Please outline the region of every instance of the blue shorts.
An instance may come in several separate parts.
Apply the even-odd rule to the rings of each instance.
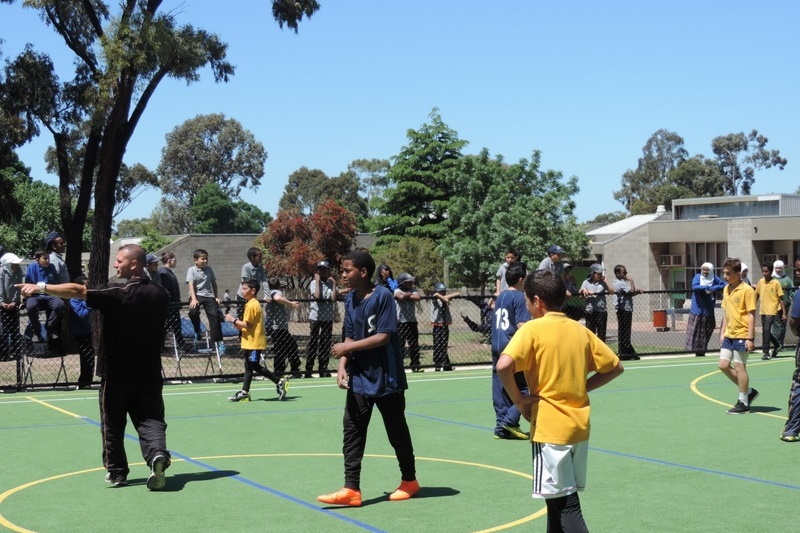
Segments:
[[[245,352],[246,360],[249,362],[256,363],[260,362],[261,358],[261,350],[246,350]]]
[[[745,344],[745,339],[733,339],[725,337],[721,346],[721,349],[727,349],[733,351],[744,352],[746,351]]]

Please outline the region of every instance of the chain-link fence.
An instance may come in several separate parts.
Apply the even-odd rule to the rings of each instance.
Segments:
[[[70,334],[67,314],[60,339],[49,339],[43,328],[40,337],[30,330],[30,322],[23,308],[17,324],[5,319],[0,342],[0,389],[20,390],[38,387],[71,387],[78,384],[83,357],[84,373],[92,358],[84,336],[82,341]],[[164,380],[172,382],[205,379],[238,379],[243,373],[239,334],[230,323],[221,322],[222,345],[212,343],[205,312],[199,314],[199,337],[189,317],[188,306],[175,307],[167,325],[162,357]],[[445,353],[434,354],[434,334],[431,322],[431,297],[424,297],[417,305],[419,360],[422,368],[430,371],[437,367],[489,364],[491,360],[490,335],[492,313],[488,298],[469,296],[453,298],[450,303],[452,318]],[[320,375],[320,354],[323,360],[322,373],[335,371],[336,360],[325,361],[331,343],[341,339],[343,303],[337,302],[334,320],[329,328],[319,323],[312,338],[308,315],[310,299],[297,299],[302,306],[291,310],[287,328],[278,330],[268,328],[269,338],[264,364],[278,372],[301,377],[309,373]],[[635,296],[631,323],[631,343],[639,356],[688,352],[684,349],[689,315],[687,295],[681,292],[651,291]],[[613,296],[608,295],[606,343],[617,352],[619,327]],[[566,313],[572,318],[584,321],[583,310],[584,300],[572,297],[567,303]],[[760,354],[762,342],[761,319],[756,315],[756,352]],[[709,339],[708,352],[719,350],[719,329]],[[236,314],[238,303],[221,304],[221,312]],[[797,339],[788,329],[783,343],[788,347],[796,345]],[[722,316],[721,309],[716,308],[716,323],[719,328]],[[410,367],[412,359],[406,346],[406,365]]]

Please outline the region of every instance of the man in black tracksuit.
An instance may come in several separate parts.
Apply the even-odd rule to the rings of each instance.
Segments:
[[[144,272],[145,252],[137,245],[125,245],[118,251],[114,265],[118,276],[128,281],[123,284],[111,284],[95,289],[72,283],[56,285],[41,284],[22,284],[22,294],[48,294],[64,298],[84,298],[90,308],[100,311],[102,318],[97,374],[101,379],[99,398],[104,465],[107,470],[106,481],[116,487],[127,485],[128,462],[124,446],[126,422],[129,415],[138,434],[143,457],[152,470],[146,484],[150,490],[162,490],[165,484],[164,470],[170,465],[170,455],[166,446],[166,427],[162,394],[161,349],[163,345],[169,298],[164,288],[149,280]]]

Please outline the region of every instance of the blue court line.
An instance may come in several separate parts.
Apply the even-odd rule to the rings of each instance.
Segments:
[[[318,507],[312,504],[251,480],[239,475],[228,477],[244,484],[268,493],[317,512],[320,512],[333,518],[343,521],[360,528],[375,533],[389,533],[385,531],[360,521],[351,518],[328,509]],[[205,470],[213,472],[221,472],[221,469],[215,467],[174,451],[170,450],[171,456],[182,460]],[[100,423],[92,419],[82,416],[80,419],[99,428]],[[138,443],[138,438],[134,435],[126,433],[125,438]]]
[[[616,451],[597,448],[589,446],[591,451],[603,453],[610,455],[632,459],[660,465],[702,473],[711,474],[743,481],[752,482],[783,488],[787,488],[793,490],[800,490],[800,486],[783,483],[767,480],[716,470],[657,459],[649,458]]]

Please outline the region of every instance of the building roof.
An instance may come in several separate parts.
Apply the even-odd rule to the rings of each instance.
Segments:
[[[652,214],[634,215],[627,218],[586,232],[586,235],[591,236],[593,241],[606,240],[627,233],[661,217],[666,213],[663,210]]]

